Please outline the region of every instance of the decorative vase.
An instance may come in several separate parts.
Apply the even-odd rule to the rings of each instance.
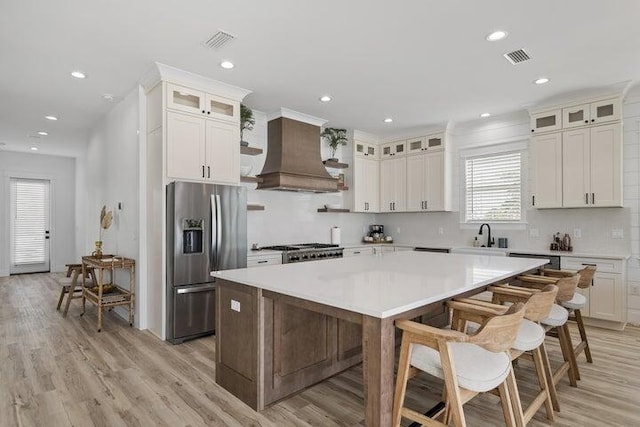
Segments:
[[[102,241],[98,240],[99,241],[95,241],[95,250],[91,255],[96,258],[101,258],[102,256]]]

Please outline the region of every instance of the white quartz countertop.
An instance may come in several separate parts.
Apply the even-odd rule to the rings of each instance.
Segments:
[[[443,300],[464,292],[478,288],[538,267],[547,262],[543,259],[514,258],[477,255],[461,255],[405,251],[336,259],[221,271],[210,273],[215,277],[331,306],[379,318],[386,318],[424,305]]]

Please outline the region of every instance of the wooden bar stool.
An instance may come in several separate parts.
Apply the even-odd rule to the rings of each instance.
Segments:
[[[475,335],[469,335],[456,331],[435,328],[408,320],[399,320],[394,324],[403,331],[400,357],[394,398],[393,417],[393,426],[399,426],[403,416],[424,425],[446,425],[453,421],[453,426],[466,427],[463,405],[478,394],[498,388],[506,424],[510,426],[522,424],[522,414],[515,414],[511,392],[519,400],[509,353],[524,315],[524,304],[518,303],[511,307],[497,306],[493,308],[477,307],[483,313],[490,312],[493,316],[483,323]],[[444,423],[403,406],[408,380],[416,375],[420,370],[445,380],[446,404],[444,413],[439,412],[436,416],[444,415]],[[519,416],[519,424],[514,420]]]
[[[593,363],[593,361],[583,320],[581,310],[587,305],[587,298],[582,294],[575,292],[572,299],[561,304],[564,307],[569,310],[569,320],[576,322],[579,332],[582,341],[574,347],[574,352],[576,359],[583,350],[588,363]],[[596,266],[589,265],[577,272],[581,276],[577,286],[582,289],[586,289],[593,285],[593,279],[596,272]],[[541,277],[556,278],[571,277],[577,273],[564,270],[542,269],[540,273]]]
[[[57,279],[58,284],[61,286],[61,290],[56,310],[60,310],[65,295],[68,295],[66,303],[63,312],[63,317],[66,317],[69,309],[71,300],[74,299],[82,298],[82,280],[80,279],[81,269],[74,268],[70,270],[71,272],[71,277],[66,277]],[[94,281],[92,279],[93,273],[91,270],[88,274],[89,278],[86,280],[87,286],[93,286]]]
[[[549,285],[540,291],[524,288],[495,286],[488,289],[493,293],[493,302],[500,304],[511,304],[520,302],[525,304],[525,317],[521,324],[515,341],[510,352],[512,361],[522,357],[526,357],[533,361],[540,390],[533,400],[523,412],[524,424],[528,423],[539,409],[544,405],[547,417],[551,421],[555,420],[553,402],[558,399],[550,370],[545,369],[545,362],[548,358],[544,344],[546,329],[540,325],[540,321],[548,317],[555,300],[558,290],[557,286]],[[467,306],[493,306],[493,304],[469,298],[457,298],[449,304],[454,310],[453,315],[452,328],[461,331],[475,330],[479,325],[474,317],[476,314],[468,310]]]
[[[579,371],[568,327],[568,321],[569,313],[567,309],[561,306],[562,303],[569,301],[573,298],[578,283],[580,279],[580,274],[574,274],[573,276],[560,278],[553,278],[534,275],[523,275],[517,277],[517,282],[525,287],[541,289],[550,284],[555,284],[558,288],[558,292],[556,298],[556,302],[552,307],[548,317],[541,320],[541,324],[547,329],[547,335],[555,337],[559,339],[561,349],[564,361],[558,369],[553,374],[553,378],[554,384],[557,384],[564,375],[567,373],[571,387],[577,387],[577,381],[579,378]],[[554,401],[554,408],[559,411],[559,405]]]

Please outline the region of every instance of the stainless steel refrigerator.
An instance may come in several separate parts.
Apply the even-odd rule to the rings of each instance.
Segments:
[[[215,279],[210,276],[210,272],[214,271],[246,267],[247,249],[246,189],[242,187],[182,182],[177,181],[167,185],[167,339],[175,344],[194,338],[214,333],[215,319]]]

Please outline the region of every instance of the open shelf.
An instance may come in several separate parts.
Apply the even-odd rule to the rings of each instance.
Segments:
[[[248,204],[247,206],[247,210],[250,211],[261,211],[265,210],[265,206],[264,205],[254,204]]]
[[[323,208],[319,208],[318,210],[317,208],[317,212],[328,213],[348,213],[351,211],[348,209],[337,209]]]
[[[247,146],[241,146],[240,153],[242,154],[255,156],[263,153],[263,150],[260,148],[251,147]]]
[[[325,166],[326,167],[338,169],[343,169],[348,168],[349,165],[345,163],[336,162],[334,161],[327,160],[323,161],[323,163]]]
[[[259,183],[263,182],[263,179],[255,176],[241,176],[240,179],[241,182],[252,183]]]

